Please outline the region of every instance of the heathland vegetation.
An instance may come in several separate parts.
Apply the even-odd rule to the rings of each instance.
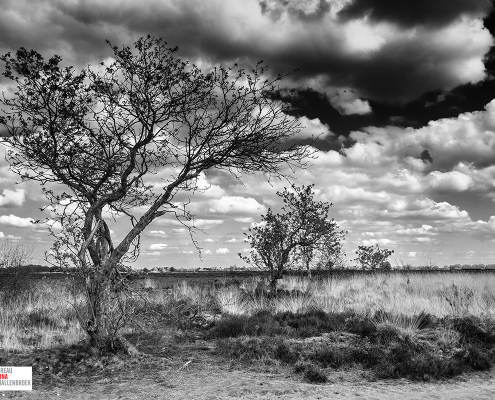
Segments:
[[[321,278],[287,276],[280,281],[276,293],[268,290],[268,280],[257,276],[246,279],[225,279],[206,284],[182,282],[169,287],[166,280],[149,278],[133,282],[135,297],[127,297],[125,304],[125,324],[121,327],[124,337],[135,346],[140,353],[154,357],[169,357],[182,346],[200,341],[210,352],[212,358],[231,362],[235,367],[284,368],[312,382],[325,382],[330,370],[360,370],[365,378],[395,378],[428,379],[455,376],[467,371],[485,370],[491,367],[495,353],[495,275],[490,273],[472,274],[465,273],[451,274],[440,273],[406,274],[376,272],[372,274]],[[28,354],[36,372],[47,382],[61,375],[75,376],[82,371],[90,373],[121,365],[113,353],[95,354],[85,341],[87,335],[80,325],[75,304],[85,301],[75,277],[69,277],[65,280],[23,279],[13,293],[6,284],[1,288],[0,331],[0,345],[3,359],[20,354]],[[163,353],[165,342],[169,350]]]

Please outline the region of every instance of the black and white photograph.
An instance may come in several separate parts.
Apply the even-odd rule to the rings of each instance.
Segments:
[[[490,0],[142,0],[0,0],[0,397],[40,399],[316,399],[495,399],[495,82],[495,3]]]

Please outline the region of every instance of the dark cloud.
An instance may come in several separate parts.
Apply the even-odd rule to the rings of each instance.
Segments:
[[[433,163],[433,159],[430,154],[428,150],[425,149],[421,154],[420,157],[423,162]]]
[[[276,21],[280,19],[282,15],[287,14],[292,17],[305,21],[310,21],[320,19],[327,13],[330,11],[331,6],[330,2],[326,0],[308,1],[300,1],[292,2],[288,0],[259,0],[259,4],[263,15],[269,16],[272,20]]]
[[[468,15],[477,17],[486,15],[492,7],[491,0],[418,0],[408,1],[386,0],[355,0],[340,11],[337,15],[344,21],[366,17],[375,22],[388,22],[395,23],[406,28],[411,28],[420,25],[435,27],[444,26],[449,24],[457,19],[462,15]]]
[[[484,77],[481,60],[493,40],[478,22],[470,20],[446,32],[422,28],[419,21],[415,34],[408,34],[396,29],[374,30],[373,25],[347,23],[335,17],[329,2],[324,0],[311,0],[300,2],[285,0],[242,0],[225,2],[220,0],[158,1],[137,2],[128,0],[84,1],[47,0],[42,2],[33,2],[26,0],[5,0],[0,17],[0,52],[12,51],[22,46],[36,49],[48,57],[55,53],[61,55],[66,63],[82,67],[90,63],[95,64],[111,54],[105,40],[109,40],[116,45],[129,45],[142,35],[150,34],[163,38],[172,46],[179,46],[179,55],[201,65],[236,63],[250,69],[258,60],[264,60],[273,75],[297,70],[286,79],[286,85],[309,87],[330,94],[343,89],[350,89],[359,98],[368,99],[375,114],[374,104],[391,104],[391,108],[382,107],[387,113],[386,118],[378,112],[378,120],[384,120],[392,115],[414,121],[416,118],[394,111],[398,102],[405,103],[415,99],[427,92],[450,90],[461,84],[478,81]],[[475,0],[470,7],[458,1],[446,11],[451,21],[462,14],[477,15],[487,11],[486,1]],[[341,12],[348,14],[362,2],[355,2]]]
[[[332,107],[324,94],[313,91],[302,90],[298,94],[299,99],[291,102],[296,109],[291,111],[295,115],[309,115],[313,118],[318,118],[329,126],[334,132],[347,137],[352,130],[358,130],[367,126],[381,126],[392,125],[400,127],[406,127],[419,128],[426,125],[431,121],[443,118],[455,118],[461,113],[479,111],[484,109],[486,105],[495,97],[495,46],[490,48],[484,58],[484,62],[487,78],[479,82],[459,85],[448,91],[435,90],[424,93],[414,100],[403,103],[384,102],[372,98],[368,100],[374,115],[360,116],[341,116],[334,108],[332,112],[328,111]],[[495,13],[493,10],[484,20],[484,27],[495,37]],[[385,71],[392,72],[385,67],[383,77],[387,79]]]
[[[393,115],[393,124],[399,126],[404,127],[409,126],[417,128],[426,125],[429,121],[444,118],[453,118],[458,117],[459,113],[479,111],[484,109],[485,105],[491,101],[495,96],[495,47],[491,47],[484,59],[485,68],[487,73],[487,78],[474,84],[471,83],[460,85],[447,92],[443,91],[432,91],[424,94],[416,100],[402,104],[394,104],[386,103],[370,100],[370,104],[377,120],[386,123],[387,116]],[[495,12],[492,12],[484,21],[484,26],[489,30],[492,35],[495,35]]]
[[[287,90],[279,90],[274,96],[275,99],[279,99],[285,101],[289,106],[286,112],[292,116],[299,117],[305,116],[310,119],[318,118],[322,124],[326,124],[335,135],[326,137],[324,140],[320,140],[314,145],[321,150],[340,150],[342,147],[355,142],[347,138],[350,132],[364,126],[377,125],[381,125],[381,121],[377,120],[375,115],[341,115],[331,104],[328,98],[324,93],[321,93],[309,88],[297,90],[294,94]]]

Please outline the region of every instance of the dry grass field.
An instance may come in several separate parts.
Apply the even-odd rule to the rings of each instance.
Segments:
[[[277,293],[268,292],[261,276],[240,280],[220,279],[213,283],[183,282],[174,284],[171,289],[160,289],[160,284],[150,278],[136,283],[136,295],[125,302],[130,318],[124,332],[126,336],[142,353],[132,358],[110,354],[96,358],[85,343],[85,334],[80,327],[73,305],[82,299],[69,280],[21,280],[2,285],[0,316],[0,365],[32,365],[35,391],[40,397],[72,393],[73,398],[139,398],[140,389],[152,388],[150,398],[167,392],[175,398],[225,398],[268,398],[281,389],[279,398],[318,397],[334,389],[333,398],[346,398],[345,389],[351,387],[374,398],[387,398],[383,384],[407,399],[406,386],[415,391],[436,387],[477,398],[494,398],[495,390],[491,368],[495,355],[495,274],[448,274],[444,273],[404,274],[391,273],[334,278],[316,278],[288,277],[281,281]],[[191,385],[206,388],[205,380],[214,376],[216,381],[210,397],[194,394]],[[476,379],[481,392],[468,395],[464,390],[472,390],[469,379]],[[223,389],[232,377],[230,392]],[[134,378],[129,382],[130,370]]]

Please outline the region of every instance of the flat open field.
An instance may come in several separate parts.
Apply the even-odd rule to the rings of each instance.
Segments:
[[[140,355],[134,357],[109,354],[97,358],[85,344],[85,336],[72,306],[81,300],[81,289],[64,279],[26,279],[12,284],[18,288],[15,293],[3,286],[0,313],[0,365],[33,365],[34,393],[8,393],[9,397],[87,399],[136,399],[140,398],[215,399],[329,398],[404,399],[495,399],[495,377],[492,367],[495,356],[495,273],[366,274],[311,278],[290,276],[280,282],[277,294],[266,291],[263,276],[217,275],[209,273],[184,275],[174,273],[135,281],[132,286],[141,287],[136,296],[127,300],[128,322],[123,331],[125,337],[139,349]]]

